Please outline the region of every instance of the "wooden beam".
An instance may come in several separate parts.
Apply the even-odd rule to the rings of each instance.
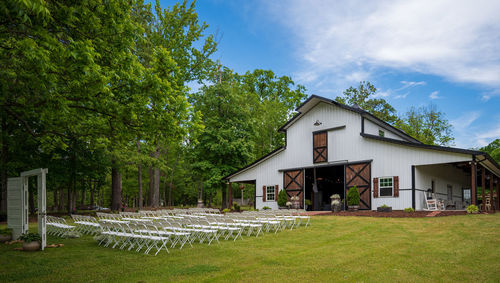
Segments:
[[[492,174],[490,174],[490,192],[489,196],[490,204],[490,209],[493,210],[494,210],[494,206],[493,193],[493,187],[494,175]]]
[[[481,203],[482,207],[482,211],[484,211],[486,210],[485,203],[485,186],[486,188],[485,179],[485,167],[483,166],[481,166],[481,181],[482,195],[482,199]]]
[[[228,182],[228,208],[231,209],[233,205],[232,200],[232,183],[230,182]]]
[[[473,160],[471,163],[471,192],[472,204],[476,205],[477,207],[477,167],[475,162]]]

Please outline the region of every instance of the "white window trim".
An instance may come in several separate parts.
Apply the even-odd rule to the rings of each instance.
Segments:
[[[266,185],[266,202],[270,201],[274,202],[278,201],[275,198],[276,189],[275,185]],[[270,200],[268,196],[272,194],[268,192],[269,187],[270,188],[274,189],[273,190],[272,197],[274,199]]]
[[[379,177],[379,197],[382,198],[393,198],[394,196],[394,177],[392,176],[388,176],[384,177]],[[392,183],[391,190],[391,195],[389,196],[381,196],[381,192],[382,186],[381,183],[381,179],[391,179],[391,185]],[[387,188],[389,187],[385,186],[382,188]]]

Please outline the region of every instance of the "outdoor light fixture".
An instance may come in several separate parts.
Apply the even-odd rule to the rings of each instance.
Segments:
[[[316,123],[315,121],[314,126],[319,126],[323,123],[318,120],[316,120]]]

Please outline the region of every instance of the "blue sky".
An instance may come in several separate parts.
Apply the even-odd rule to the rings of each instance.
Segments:
[[[198,18],[210,25],[209,32],[219,36],[221,42],[213,59],[219,59],[222,64],[240,73],[256,69],[271,69],[277,74],[291,76],[294,81],[305,86],[309,95],[315,94],[331,98],[338,96],[349,86],[355,86],[363,79],[373,83],[378,89],[377,95],[385,99],[402,114],[412,106],[421,106],[433,103],[442,111],[453,126],[454,146],[467,148],[484,146],[500,136],[500,16],[500,1],[429,1],[415,0],[393,1],[303,1],[295,0],[266,1],[262,0],[248,1],[198,0],[197,5]],[[163,8],[172,5],[172,1],[162,1]]]

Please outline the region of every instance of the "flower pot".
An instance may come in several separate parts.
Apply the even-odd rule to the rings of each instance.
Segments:
[[[339,200],[336,199],[331,202],[331,208],[333,212],[340,212],[341,208],[342,208],[342,204],[341,204],[340,200]]]
[[[37,241],[33,241],[28,243],[26,242],[24,242],[22,247],[24,251],[36,251],[40,249],[40,243]]]
[[[8,235],[0,235],[0,243],[1,243],[12,240],[12,236],[10,234]]]
[[[377,207],[377,212],[392,212],[392,207]]]
[[[358,211],[359,207],[359,205],[355,205],[353,206],[348,206],[348,210],[351,211]]]

